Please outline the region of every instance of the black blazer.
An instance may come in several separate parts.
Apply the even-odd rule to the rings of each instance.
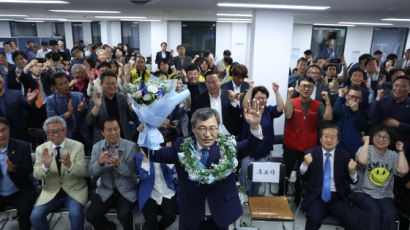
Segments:
[[[311,152],[313,161],[308,168],[307,172],[301,176],[305,192],[303,199],[302,206],[303,209],[306,209],[311,201],[321,196],[321,193],[323,185],[323,157],[322,146],[320,145],[306,151],[305,155]],[[334,179],[337,192],[341,197],[347,200],[350,189],[350,184],[353,183],[350,177],[350,174],[348,169],[348,165],[350,158],[349,154],[342,149],[336,148],[335,152],[333,169],[334,175]],[[300,166],[299,164],[298,170]]]
[[[160,60],[165,58],[162,58],[162,51],[158,51],[160,52],[157,52],[155,62],[157,64],[159,64]],[[165,59],[169,62],[170,61],[170,57],[171,55],[169,51],[166,51],[166,55]]]
[[[21,75],[20,80],[24,87],[24,94],[27,95],[28,88],[29,89],[32,91],[36,89],[37,89],[37,84],[36,80],[32,77],[31,72],[28,72],[27,74],[23,72]],[[53,94],[51,86],[51,78],[50,73],[46,71],[47,72],[42,73],[40,77],[41,82],[43,87],[44,93],[45,91],[46,96]]]
[[[19,190],[25,190],[30,189],[35,191],[35,186],[32,179],[33,165],[31,155],[31,151],[29,143],[11,138],[9,139],[7,156],[15,166],[15,172],[8,172],[10,178]]]
[[[241,117],[241,110],[239,107],[235,108],[232,106],[230,100],[229,100],[227,91],[221,88],[221,96],[222,118],[222,122],[231,135],[240,136],[240,131],[242,126]],[[210,107],[210,101],[209,94],[210,93],[206,92],[201,94],[195,99],[194,104],[191,105],[191,114],[193,114],[197,109],[202,108]]]
[[[232,91],[234,90],[233,83],[234,82],[231,81],[227,82],[221,85],[221,88],[227,90],[232,90]],[[248,82],[244,82],[241,84],[240,93],[245,93],[249,88],[249,84]]]
[[[10,137],[15,138],[22,140],[27,140],[28,135],[27,134],[27,128],[26,124],[27,116],[27,112],[30,106],[27,103],[26,98],[22,96],[21,92],[17,90],[12,90],[6,89],[4,95],[6,106],[6,115],[4,115],[7,119],[9,123],[10,127]]]
[[[192,59],[190,56],[185,56],[184,58],[184,62],[182,66],[181,61],[181,60],[179,56],[175,56],[177,57],[173,57],[172,61],[174,62],[172,64],[176,66],[174,67],[178,70],[186,69],[191,63]]]
[[[9,67],[8,71],[7,80],[7,88],[10,89],[20,90],[21,88],[21,83],[16,81],[16,66],[12,66],[14,67],[12,68]]]

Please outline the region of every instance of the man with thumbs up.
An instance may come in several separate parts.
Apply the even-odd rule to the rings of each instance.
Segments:
[[[79,141],[85,145],[86,149],[91,146],[91,141],[88,132],[87,126],[85,122],[85,118],[88,106],[82,93],[78,92],[71,92],[69,83],[65,72],[57,72],[52,75],[51,80],[52,86],[55,92],[55,93],[47,97],[46,103],[47,105],[47,117],[59,116],[65,120],[67,124],[67,138],[73,139]]]
[[[356,162],[350,158],[348,153],[336,147],[338,143],[341,134],[336,125],[325,123],[319,133],[321,145],[315,147],[306,151],[303,162],[300,167],[301,178],[304,184],[305,193],[303,199],[301,208],[306,212],[306,230],[319,229],[323,218],[328,214],[334,216],[346,230],[356,229],[360,229],[359,221],[348,201],[348,194],[350,189],[349,184],[358,182],[356,167]]]

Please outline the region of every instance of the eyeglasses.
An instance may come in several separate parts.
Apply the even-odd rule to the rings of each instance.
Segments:
[[[46,133],[48,135],[53,136],[57,134],[58,135],[62,134],[65,130],[66,129],[59,129],[55,130],[47,130]]]
[[[196,129],[200,132],[198,133],[205,134],[208,130],[210,134],[214,134],[217,133],[219,128],[216,126],[207,127],[203,126],[198,127]]]
[[[388,136],[384,136],[376,134],[375,137],[381,140],[388,140],[391,138]]]
[[[302,85],[298,86],[301,87],[303,89],[311,89],[315,86],[311,85]]]

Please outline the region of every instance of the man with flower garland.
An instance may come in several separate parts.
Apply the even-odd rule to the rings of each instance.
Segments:
[[[237,164],[237,156],[255,155],[261,145],[263,137],[262,130],[260,126],[261,116],[264,108],[259,106],[258,102],[254,101],[252,107],[249,105],[248,109],[244,109],[244,114],[245,120],[249,123],[252,134],[248,140],[237,143],[232,136],[226,136],[218,133],[218,129],[220,124],[220,116],[216,110],[209,108],[202,108],[195,111],[191,119],[193,137],[184,138],[180,138],[170,147],[164,147],[150,154],[150,159],[155,162],[175,164],[178,177],[179,189],[178,193],[179,201],[179,230],[196,229],[216,229],[227,230],[229,225],[242,215],[242,210],[236,185],[236,179],[234,174]]]

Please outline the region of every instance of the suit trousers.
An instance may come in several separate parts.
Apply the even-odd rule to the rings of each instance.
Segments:
[[[117,211],[117,217],[119,221],[122,225],[124,230],[132,230],[133,226],[132,211],[136,203],[128,200],[120,194],[118,190],[114,190],[113,194],[104,202],[101,198],[99,194],[95,194],[92,200],[92,202],[87,212],[86,217],[87,221],[93,225],[96,230],[102,230],[107,228],[105,227],[112,225],[112,223],[108,221],[105,215],[112,207],[115,207]]]
[[[172,225],[176,218],[177,205],[176,198],[176,194],[170,199],[168,199],[163,197],[161,205],[158,205],[155,200],[149,198],[145,204],[142,210],[145,220],[145,224],[148,230],[163,230],[167,229],[171,225]],[[161,215],[160,221],[157,220],[157,215]]]
[[[7,206],[11,206],[12,208],[16,208],[17,212],[18,221],[19,227],[19,229],[24,230],[30,230],[31,228],[30,216],[36,199],[36,191],[33,189],[28,189],[26,190],[21,190],[15,193],[8,196],[0,196],[0,209],[3,209],[7,207]]]
[[[302,162],[304,158],[304,152],[303,152],[288,148],[284,145],[283,163],[285,164],[286,168],[286,177],[290,178],[290,176],[296,164],[296,168],[298,169]],[[301,188],[298,173],[297,176],[295,184],[295,190],[296,190],[294,195],[295,201],[299,202],[301,193]],[[288,186],[287,182],[285,181],[280,181],[279,186],[279,194],[282,195],[286,194]]]
[[[326,203],[321,199],[321,196],[317,196],[317,198],[311,201],[307,206],[305,215],[306,217],[306,223],[305,230],[318,230],[322,224],[322,220],[325,216],[329,214],[336,218],[340,222],[344,229],[349,230],[356,230],[362,229],[360,225],[358,216],[356,215],[356,211],[350,205],[347,200],[344,200],[338,193],[332,192],[330,201]]]
[[[222,228],[217,226],[213,219],[212,218],[207,220],[202,220],[200,223],[200,225],[198,229],[199,230],[228,230],[228,226],[226,227],[222,227]]]

